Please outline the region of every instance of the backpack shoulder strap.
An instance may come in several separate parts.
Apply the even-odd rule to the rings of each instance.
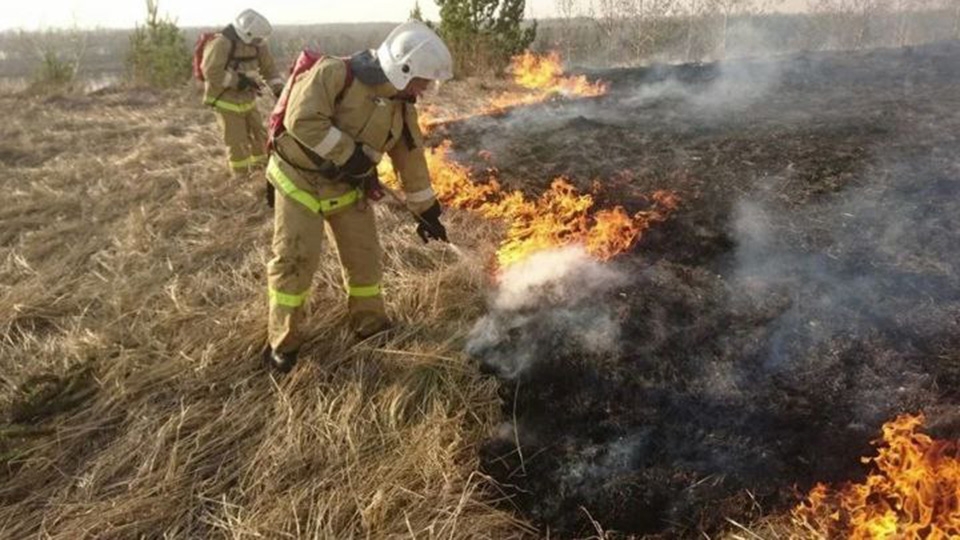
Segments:
[[[343,88],[337,93],[335,100],[335,105],[338,105],[342,100],[346,92],[350,87],[355,79],[349,58],[339,58],[345,63],[345,80]]]
[[[231,63],[234,60],[237,46],[236,40],[228,38],[230,42],[230,51],[225,65],[225,69],[229,68]]]

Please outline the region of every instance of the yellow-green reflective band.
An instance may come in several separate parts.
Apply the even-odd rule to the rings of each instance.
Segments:
[[[353,190],[339,197],[320,200],[321,212],[325,212],[347,206],[356,202],[359,198],[359,191]]]
[[[246,159],[234,161],[230,159],[229,164],[232,169],[241,169],[246,168],[255,163],[251,157]]]
[[[270,178],[273,179],[280,191],[290,198],[299,202],[315,213],[320,211],[321,206],[319,201],[307,193],[299,189],[280,168],[276,160],[272,158],[268,164],[267,173]]]
[[[255,102],[251,102],[238,104],[221,100],[216,100],[209,98],[203,102],[207,105],[211,105],[223,110],[239,113],[243,113],[248,112],[254,109],[256,105]]]
[[[263,155],[253,155],[249,160],[251,164],[256,164],[264,162],[267,160],[267,156]]]
[[[364,286],[348,286],[348,292],[350,296],[365,298],[377,296],[381,294],[381,288],[379,284]]]
[[[339,197],[319,200],[308,193],[298,188],[294,182],[283,172],[275,158],[271,158],[267,168],[267,174],[276,184],[282,193],[294,200],[302,204],[315,213],[323,213],[355,203],[359,197],[359,190],[353,190]]]
[[[309,290],[299,294],[292,294],[286,293],[270,288],[268,291],[271,302],[276,305],[294,308],[302,306],[306,300]]]

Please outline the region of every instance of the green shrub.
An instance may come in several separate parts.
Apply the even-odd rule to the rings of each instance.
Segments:
[[[47,49],[42,52],[42,57],[39,65],[36,69],[33,76],[31,85],[34,89],[41,90],[48,90],[63,89],[69,87],[74,81],[76,76],[77,68],[76,64],[63,59],[58,53],[51,49]]]
[[[127,58],[127,68],[130,79],[136,84],[163,88],[175,86],[185,82],[190,78],[192,58],[184,33],[178,27],[175,21],[158,17],[158,0],[147,0],[148,17],[144,26],[138,25],[130,39],[130,47]]]
[[[535,21],[528,26],[523,23],[525,0],[436,0],[440,10],[439,32],[449,47],[454,58],[456,76],[484,73],[499,73],[508,65],[511,57],[527,49],[535,39],[537,26]]]

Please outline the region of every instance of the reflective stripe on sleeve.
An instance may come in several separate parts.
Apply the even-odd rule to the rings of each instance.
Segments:
[[[406,195],[407,201],[415,203],[425,202],[435,198],[435,193],[431,186],[427,188],[422,190],[408,193]]]
[[[315,147],[315,151],[323,158],[327,158],[329,153],[332,151],[342,138],[342,132],[335,127],[330,127],[327,134],[319,144]]]

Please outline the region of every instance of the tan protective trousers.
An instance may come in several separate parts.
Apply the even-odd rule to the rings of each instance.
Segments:
[[[228,164],[231,171],[235,176],[240,176],[254,169],[261,167],[266,163],[266,145],[267,141],[266,132],[261,116],[255,107],[249,111],[241,113],[221,110],[216,111],[219,125],[228,151]]]
[[[314,274],[318,267],[322,249],[324,224],[337,250],[348,295],[348,308],[351,327],[362,338],[385,328],[388,324],[380,286],[382,274],[381,249],[376,228],[374,212],[370,205],[356,203],[326,215],[314,212],[302,204],[278,192],[275,201],[274,234],[272,248],[274,257],[268,262],[269,317],[268,328],[269,344],[277,352],[289,352],[299,348],[303,340],[299,331]]]

